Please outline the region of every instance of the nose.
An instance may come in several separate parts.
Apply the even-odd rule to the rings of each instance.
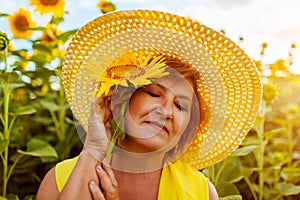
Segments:
[[[173,97],[170,95],[166,95],[165,98],[162,99],[161,106],[161,114],[165,117],[163,118],[169,119],[173,119]]]

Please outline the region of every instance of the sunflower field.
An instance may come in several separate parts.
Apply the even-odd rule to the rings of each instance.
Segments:
[[[32,18],[32,12],[18,7],[14,13],[0,13],[0,17],[9,21],[12,37],[2,31],[0,26],[0,171],[0,199],[34,199],[40,183],[47,171],[53,167],[58,162],[77,155],[83,146],[75,127],[73,117],[64,93],[61,77],[61,65],[68,42],[77,30],[61,31],[59,27],[68,13],[65,9],[65,0],[28,0],[36,13],[42,15],[46,14],[51,15],[51,19],[45,24],[37,24]],[[254,125],[241,146],[229,157],[220,163],[205,169],[203,171],[215,186],[221,199],[247,199],[252,200],[273,199],[277,200],[286,199],[300,199],[300,79],[300,75],[291,72],[290,68],[293,64],[294,52],[297,44],[292,44],[289,51],[283,57],[272,63],[264,63],[264,56],[268,48],[268,43],[262,43],[260,55],[262,59],[254,60],[260,72],[263,83],[263,100]],[[117,8],[113,3],[107,0],[100,0],[97,5],[102,14],[113,11]],[[24,47],[15,49],[14,42],[21,42]]]

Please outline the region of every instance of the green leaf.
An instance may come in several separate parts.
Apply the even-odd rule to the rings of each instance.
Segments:
[[[249,177],[254,173],[256,169],[251,167],[243,166],[242,168],[241,166],[241,171],[243,178],[245,177]]]
[[[60,106],[55,103],[54,101],[47,99],[44,99],[40,100],[40,102],[42,106],[43,107],[48,110],[53,112],[56,111],[61,110],[65,110],[69,108],[69,105],[68,104],[60,105]]]
[[[265,120],[265,117],[261,116],[257,116],[254,123],[254,127],[258,127],[256,128],[261,127]]]
[[[37,55],[33,55],[30,59],[30,61],[40,63],[47,63],[49,62],[46,54],[44,53],[40,53]]]
[[[38,43],[34,43],[33,46],[34,49],[39,50],[43,52],[43,50],[45,55],[46,55],[45,52],[49,53],[53,50],[47,46],[43,44]]]
[[[11,84],[15,82],[18,82],[20,78],[20,74],[19,74],[15,71],[11,72],[6,72],[3,74],[2,72],[1,77],[1,79],[5,81],[7,83]]]
[[[73,30],[67,31],[57,36],[57,39],[63,41],[63,42],[67,42],[77,31],[77,29],[75,29]]]
[[[0,155],[2,153],[9,144],[9,140],[1,140],[0,143]]]
[[[0,196],[0,200],[6,200],[8,199],[2,196]]]
[[[284,170],[283,171],[287,173],[300,173],[300,168],[292,167],[286,167],[282,169]]]
[[[55,17],[53,16],[50,21],[51,24],[57,24],[57,25],[65,20],[64,19],[63,17]]]
[[[285,127],[286,125],[286,119],[284,118],[283,118],[278,117],[274,118],[270,121],[280,126],[281,127]]]
[[[58,157],[57,153],[53,147],[48,143],[44,141],[34,138],[27,143],[27,149],[26,151],[18,150],[19,153],[32,156],[41,157],[53,157],[57,158]]]
[[[295,195],[300,193],[300,186],[295,185],[290,183],[279,183],[276,185],[276,189],[283,195]]]
[[[273,129],[269,131],[264,132],[264,137],[265,135],[266,140],[272,139],[275,135],[279,134],[286,135],[287,131],[287,128],[283,127],[279,127],[281,128]]]
[[[35,200],[36,198],[36,196],[32,194],[33,195],[29,195],[23,198],[23,200]]]
[[[240,195],[230,195],[228,196],[227,196],[219,198],[219,200],[242,200],[242,196]]]
[[[18,107],[14,112],[14,114],[18,116],[25,115],[29,115],[37,112],[36,111],[36,110],[33,106],[29,105],[28,106]]]
[[[7,200],[19,200],[19,197],[17,195],[13,194],[8,194],[7,196]]]
[[[42,162],[44,163],[48,163],[57,161],[57,157],[50,157],[46,156],[48,157],[41,157]]]
[[[256,149],[260,147],[256,145],[250,145],[252,146],[247,146],[241,147],[234,151],[230,156],[233,157],[245,156],[252,152],[255,148]]]
[[[39,31],[47,32],[47,28],[43,27],[36,27],[32,28],[27,28],[30,30],[41,30]]]
[[[239,191],[235,185],[231,183],[225,182],[219,182],[216,186],[216,188],[218,192],[219,196],[224,197],[224,196],[235,195],[239,195]]]
[[[0,13],[0,17],[7,17],[11,15],[4,13]]]
[[[32,194],[33,195],[29,195],[23,198],[23,200],[35,200],[36,199],[36,195]]]
[[[25,85],[25,83],[10,83],[9,86],[10,91],[11,91],[17,88],[24,87]]]
[[[240,162],[232,161],[231,164],[227,165],[227,166],[222,173],[221,178],[224,181],[231,183],[233,183],[237,182],[243,178],[242,172],[241,171]]]

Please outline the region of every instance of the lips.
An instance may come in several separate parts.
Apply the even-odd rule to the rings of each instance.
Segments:
[[[166,133],[169,133],[169,131],[167,127],[163,124],[159,122],[155,121],[146,121],[146,123],[150,125],[158,128],[161,129],[165,130]]]

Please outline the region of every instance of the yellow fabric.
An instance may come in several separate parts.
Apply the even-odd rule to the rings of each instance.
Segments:
[[[169,165],[163,169],[161,178],[159,191],[158,198],[160,200],[165,200],[169,199],[176,200],[208,200],[209,196],[208,179],[200,172],[191,166],[178,160],[174,163]]]
[[[179,160],[163,168],[159,189],[158,200],[165,200],[169,199],[176,200],[209,200],[209,195],[208,180],[203,174],[187,164]],[[61,191],[66,183],[77,161],[78,157],[74,157],[76,158],[66,160],[57,164],[55,168],[55,173],[56,183],[59,191]]]
[[[55,166],[55,174],[56,184],[59,192],[61,192],[69,177],[78,159],[78,157],[76,157],[74,158],[65,160],[59,163]]]

